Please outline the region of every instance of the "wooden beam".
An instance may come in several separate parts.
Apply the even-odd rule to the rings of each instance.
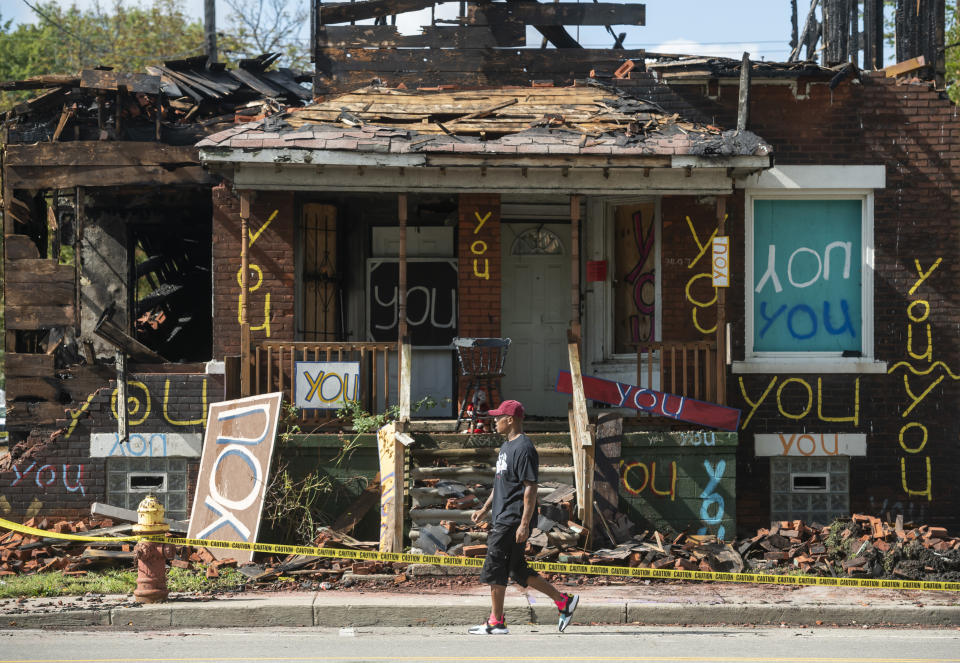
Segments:
[[[726,351],[726,293],[729,288],[719,287],[717,291],[716,353],[715,375],[717,382],[717,404],[726,405]],[[718,236],[726,235],[726,196],[718,196],[716,203],[716,212],[718,224]]]
[[[251,395],[251,367],[250,328],[248,314],[249,273],[249,220],[251,212],[250,207],[250,192],[246,190],[239,191],[240,199],[240,246],[241,279],[240,308],[239,317],[240,323],[241,367],[241,396]]]
[[[74,306],[17,306],[7,303],[5,307],[5,329],[33,330],[46,329],[58,326],[73,325]]]
[[[522,24],[499,26],[495,32],[487,25],[454,27],[424,26],[422,34],[416,35],[401,35],[395,26],[380,25],[338,26],[325,27],[318,29],[317,44],[327,47],[343,47],[347,48],[366,47],[389,48],[393,47],[416,48],[459,48],[521,47],[526,45],[525,29]]]
[[[127,366],[126,355],[123,350],[118,348],[115,353],[116,378],[117,388],[117,428],[118,440],[122,443],[128,442],[128,414],[129,412],[127,404]]]
[[[15,353],[6,353],[4,364],[5,375],[8,380],[12,377],[31,377],[52,376],[54,369],[54,356],[45,354]]]
[[[615,71],[625,60],[643,60],[647,53],[641,49],[614,50],[608,49],[502,49],[498,50],[480,49],[407,50],[318,48],[318,71],[343,72],[357,71],[366,72],[368,82],[371,73],[397,74],[404,72],[483,72],[494,78],[500,71],[527,70],[527,80],[536,79],[539,73],[555,73],[586,77],[591,69]]]
[[[737,132],[746,131],[748,120],[750,97],[751,69],[751,63],[749,57],[749,53],[744,52],[742,57],[739,87],[738,109],[737,116]]]
[[[581,197],[577,195],[570,195],[571,239],[571,322],[570,329],[575,337],[576,343],[580,342],[581,325],[580,316],[580,250],[579,246],[580,228],[580,203]]]
[[[381,514],[379,548],[380,552],[402,552],[403,528],[404,466],[405,447],[397,440],[395,423],[391,422],[379,430],[377,435],[380,466]]]
[[[69,141],[61,143],[12,144],[5,146],[4,166],[135,166],[158,165],[168,166],[181,165],[196,165],[200,164],[198,148],[191,146],[174,146],[148,142],[126,141]]]
[[[553,3],[542,3],[530,2],[526,3],[495,4],[491,3],[478,5],[475,11],[474,22],[478,24],[493,24],[513,21],[538,26],[564,26],[645,25],[645,4],[630,4],[608,3],[580,4],[567,2]]]
[[[67,166],[22,166],[6,168],[6,174],[11,188],[67,189],[79,186],[84,187],[102,187],[136,185],[162,186],[173,185],[208,185],[212,183],[210,175],[198,164],[183,166],[164,166],[160,165],[138,166],[114,166],[100,167],[91,165]],[[67,145],[70,143],[56,143],[56,145]]]
[[[399,417],[401,422],[409,422],[411,413],[412,348],[408,330],[407,311],[407,213],[408,198],[406,193],[399,193],[398,199],[399,248],[398,309],[398,331],[399,399]]]
[[[887,67],[883,69],[886,78],[894,77],[915,71],[924,67],[927,65],[925,57],[922,55]]]
[[[432,6],[436,0],[368,0],[364,2],[317,3],[318,10],[317,21],[318,26],[323,25],[356,21],[383,16],[392,15],[423,9]]]

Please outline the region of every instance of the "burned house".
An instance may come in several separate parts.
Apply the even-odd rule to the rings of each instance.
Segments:
[[[212,320],[211,243],[213,179],[202,169],[194,143],[228,125],[303,103],[311,94],[289,70],[266,71],[277,55],[242,62],[233,70],[198,59],[169,62],[141,74],[88,69],[75,76],[44,76],[2,84],[5,90],[40,90],[40,95],[17,105],[5,115],[3,156],[6,421],[10,447],[0,460],[3,486],[0,512],[66,517],[87,512],[93,500],[134,507],[148,490],[160,491],[176,518],[187,514],[187,460],[198,455],[207,402],[223,398],[223,371],[210,373]],[[126,376],[126,397],[117,394],[117,377]]]
[[[830,40],[833,61],[770,63],[647,53],[620,48],[582,49],[563,26],[644,24],[642,5],[502,2],[465,4],[458,19],[432,22],[420,35],[399,35],[389,15],[435,4],[417,1],[315,4],[315,102],[209,132],[195,144],[210,188],[210,368],[225,377],[198,372],[208,395],[282,393],[297,408],[303,432],[290,456],[303,466],[318,465],[317,454],[341,444],[335,405],[352,396],[373,413],[429,395],[437,402],[403,422],[419,443],[409,451],[412,531],[462,517],[470,501],[448,503],[435,482],[460,477],[475,483],[487,476],[466,465],[487,462],[496,440],[462,424],[480,383],[489,403],[509,396],[527,404],[529,430],[556,470],[551,480],[579,485],[592,474],[602,530],[622,512],[635,526],[730,537],[780,519],[823,523],[855,511],[955,527],[958,376],[956,272],[960,122],[925,59],[878,71],[876,30],[861,45],[837,22],[807,27],[796,42],[813,51],[818,39]],[[462,361],[469,339],[505,339],[502,364],[481,384]],[[178,401],[184,411],[168,417],[170,377],[161,375],[149,393],[164,394],[152,413],[200,428],[204,411],[195,392]],[[596,474],[577,465],[584,438],[594,441]],[[551,48],[527,48],[527,27],[539,32]],[[124,336],[138,337],[129,305]]]

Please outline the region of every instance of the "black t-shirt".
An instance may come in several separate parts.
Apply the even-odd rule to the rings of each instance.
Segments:
[[[493,524],[513,526],[521,524],[523,510],[524,481],[538,482],[539,461],[538,454],[530,438],[523,433],[512,440],[506,442],[501,448],[496,465],[496,471],[493,489],[493,498],[491,514]],[[531,522],[536,524],[536,511]]]

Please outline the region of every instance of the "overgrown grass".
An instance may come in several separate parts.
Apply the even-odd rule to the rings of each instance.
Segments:
[[[0,599],[26,597],[48,597],[82,595],[90,592],[96,594],[131,594],[136,586],[136,572],[132,570],[113,570],[91,572],[83,576],[66,576],[60,571],[20,576],[7,576],[0,580]],[[206,579],[204,567],[199,566],[195,571],[176,568],[168,569],[168,587],[171,592],[197,592],[233,589],[246,582],[246,578],[235,569],[221,567],[219,578]]]

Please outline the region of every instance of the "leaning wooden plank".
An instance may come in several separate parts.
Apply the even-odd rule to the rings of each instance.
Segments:
[[[593,437],[589,428],[589,422],[582,376],[578,343],[568,343],[568,355],[573,392],[573,409],[579,443],[585,446],[593,446]]]
[[[6,329],[33,330],[46,329],[54,327],[74,324],[74,310],[73,306],[58,307],[54,306],[33,306],[25,307],[6,305],[5,310],[5,323]]]
[[[475,11],[474,20],[491,24],[500,23],[511,20],[537,26],[612,25],[645,25],[645,4],[598,3],[592,4],[517,2],[509,4],[494,3],[479,5]]]
[[[312,99],[312,92],[300,85],[290,73],[288,69],[282,69],[278,71],[270,71],[256,74],[262,79],[265,79],[277,86],[281,87],[303,99],[307,100]]]
[[[337,531],[348,533],[352,531],[374,505],[378,503],[380,495],[380,475],[378,474],[375,478],[352,504],[346,509],[341,514],[333,524],[332,528]]]
[[[436,0],[369,0],[365,2],[317,3],[318,11],[317,24],[322,25],[349,22],[419,10],[432,6]]]
[[[883,69],[886,78],[894,77],[911,72],[926,66],[926,58],[922,55],[890,66]]]
[[[273,85],[250,72],[240,69],[232,69],[227,72],[237,80],[261,94],[268,97],[276,97],[282,95],[282,89]]]

